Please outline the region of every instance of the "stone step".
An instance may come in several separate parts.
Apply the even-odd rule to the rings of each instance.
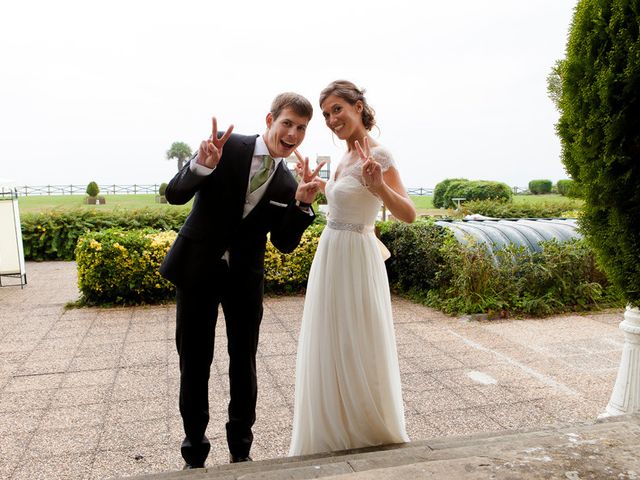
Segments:
[[[432,478],[469,479],[491,478],[496,479],[557,478],[574,480],[590,478],[599,479],[613,478],[624,479],[640,478],[640,459],[636,453],[640,444],[640,415],[625,415],[587,423],[573,424],[533,431],[516,431],[468,436],[435,438],[398,445],[371,448],[300,457],[289,457],[237,464],[212,466],[204,469],[171,472],[133,477],[128,479],[147,480],[301,480],[318,478],[348,480],[383,480]]]

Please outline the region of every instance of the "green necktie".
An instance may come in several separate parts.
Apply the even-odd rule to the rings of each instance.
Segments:
[[[251,179],[250,184],[250,192],[253,192],[265,183],[269,176],[271,168],[273,164],[274,160],[271,156],[267,155],[263,155],[263,162],[261,168],[255,173]]]

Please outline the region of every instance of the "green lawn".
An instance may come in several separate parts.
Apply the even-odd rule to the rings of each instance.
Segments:
[[[106,210],[119,208],[126,209],[155,208],[172,208],[172,206],[167,204],[156,203],[154,194],[118,194],[114,195],[102,195],[105,199],[106,203],[101,205],[90,205],[84,204],[84,195],[52,195],[30,196],[20,196],[18,201],[20,212],[24,213],[55,209],[74,209],[78,208]]]
[[[172,208],[167,204],[156,203],[154,194],[118,194],[114,195],[104,195],[107,204],[101,205],[87,205],[83,203],[84,195],[61,195],[19,196],[19,207],[21,212],[38,212],[43,210],[58,209],[90,208],[97,209],[110,209],[121,208],[125,209],[154,208]],[[549,194],[547,195],[517,195],[513,197],[514,203],[539,203],[570,200],[558,194]],[[422,213],[433,209],[433,196],[415,196],[410,196],[418,212]]]
[[[516,204],[536,204],[548,202],[556,202],[571,201],[578,202],[581,206],[583,201],[579,199],[573,199],[563,196],[559,194],[545,194],[541,195],[513,195],[513,202]]]
[[[418,196],[412,195],[410,197],[415,205],[416,209],[421,210],[426,209],[430,209],[434,208],[433,205],[433,196]]]

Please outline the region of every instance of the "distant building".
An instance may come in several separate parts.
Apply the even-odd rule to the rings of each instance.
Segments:
[[[320,162],[325,161],[327,162],[319,172],[319,177],[325,180],[329,180],[331,169],[330,164],[331,158],[327,155],[317,155],[315,164],[315,166],[311,160],[309,168],[314,169]],[[285,159],[287,166],[290,170],[295,176],[295,166],[297,162],[297,157],[294,154]]]

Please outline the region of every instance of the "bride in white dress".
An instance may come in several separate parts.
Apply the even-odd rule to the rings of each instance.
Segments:
[[[328,223],[321,236],[309,276],[298,348],[293,429],[289,455],[293,456],[409,441],[405,428],[403,403],[388,282],[381,245],[374,234],[374,223],[383,203],[396,218],[408,222],[415,220],[415,209],[405,190],[390,152],[370,138],[368,132],[375,124],[374,112],[367,103],[363,92],[350,82],[341,80],[332,83],[320,94],[320,105],[327,125],[338,138],[346,141],[347,150],[333,177],[323,186],[329,205]],[[301,174],[310,176],[307,160]]]

